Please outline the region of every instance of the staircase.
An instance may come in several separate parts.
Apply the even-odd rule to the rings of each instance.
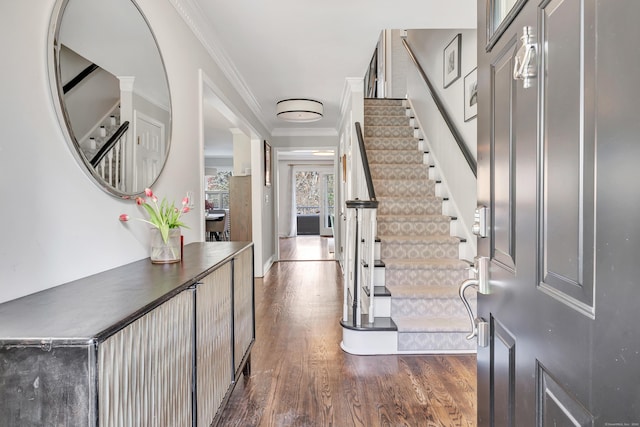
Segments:
[[[469,277],[470,262],[459,259],[460,247],[465,241],[455,236],[455,217],[449,216],[446,190],[438,180],[436,168],[430,165],[423,141],[419,137],[419,129],[414,128],[411,110],[406,107],[406,100],[378,99],[365,99],[364,140],[377,199],[379,203],[377,214],[376,270],[374,275],[376,310],[376,323],[381,316],[390,316],[389,324],[396,327],[397,341],[393,349],[383,350],[378,346],[371,352],[365,349],[360,353],[450,353],[475,351],[475,340],[465,340],[471,328],[468,315],[458,295],[459,285]],[[369,332],[363,327],[359,333],[370,334],[369,340],[377,340],[375,327]],[[475,311],[475,296],[468,292],[470,302]]]
[[[120,107],[118,104],[102,118],[93,128],[88,136],[79,142],[80,149],[89,163],[96,155],[119,130],[121,124]],[[121,136],[120,139],[93,168],[94,172],[102,178],[105,183],[119,190],[124,190],[123,174],[124,148],[124,143],[126,136]]]
[[[79,144],[83,153],[88,160],[91,160],[99,150],[117,130],[120,123],[119,107],[111,112],[108,116],[103,118],[101,122],[96,125],[86,139],[82,140]]]

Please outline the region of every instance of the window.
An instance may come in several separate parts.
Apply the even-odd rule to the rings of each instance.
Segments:
[[[232,171],[218,171],[216,175],[205,176],[205,210],[216,209],[229,209],[229,179],[232,175]]]

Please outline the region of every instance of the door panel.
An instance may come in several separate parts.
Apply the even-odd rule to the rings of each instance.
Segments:
[[[541,45],[547,47],[540,53],[541,65],[545,71],[540,81],[543,98],[541,115],[543,120],[543,178],[541,249],[543,258],[541,289],[588,315],[593,316],[593,233],[588,230],[593,230],[593,160],[594,144],[593,111],[586,106],[588,92],[592,92],[594,61],[582,53],[584,45],[590,46],[593,35],[585,32],[585,19],[590,15],[582,13],[584,4],[577,0],[556,0],[543,3],[541,7]],[[592,21],[586,26],[593,28]]]
[[[491,66],[492,96],[492,145],[493,160],[491,164],[492,189],[492,201],[491,212],[493,212],[492,243],[493,243],[492,258],[507,268],[513,270],[515,266],[515,242],[514,238],[515,226],[514,193],[515,189],[514,174],[514,148],[515,122],[513,114],[516,106],[515,91],[515,85],[512,77],[513,71],[513,57],[515,53],[517,40],[514,36],[497,56]]]
[[[489,237],[478,239],[478,255],[490,258],[488,294],[478,294],[478,317],[490,320],[490,346],[478,348],[478,426],[577,426],[640,425],[640,334],[638,308],[640,304],[640,231],[634,214],[640,210],[640,123],[636,107],[640,94],[636,71],[640,69],[640,27],[636,22],[640,12],[640,2],[633,0],[560,0],[517,2],[515,14],[509,13],[496,34],[491,33],[493,2],[478,1],[478,29],[487,29],[485,44],[480,40],[478,54],[478,204],[491,207]],[[531,27],[537,47],[531,67],[518,67],[526,73],[535,72],[530,87],[508,80],[516,65],[520,65],[523,27]]]
[[[594,421],[590,413],[565,390],[546,370],[540,363],[538,366],[539,391],[540,395],[539,400],[539,406],[540,410],[537,425],[540,426],[592,426]]]
[[[507,426],[514,425],[515,405],[515,363],[516,357],[515,338],[498,322],[492,317],[491,326],[491,331],[493,339],[491,342],[491,367],[492,375],[491,393],[493,400],[492,415],[492,424],[498,426]]]

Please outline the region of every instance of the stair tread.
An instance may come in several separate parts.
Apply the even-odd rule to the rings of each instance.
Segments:
[[[374,286],[374,297],[390,297],[391,295],[391,291],[385,286]],[[371,296],[370,295],[369,287],[364,286],[363,289],[367,296]]]
[[[374,317],[374,323],[372,324],[367,323],[368,315],[362,315],[361,322],[361,326],[355,326],[351,315],[349,315],[349,319],[347,321],[341,320],[340,322],[342,327],[353,330],[362,331],[397,331],[397,325],[391,317]]]
[[[408,317],[394,316],[393,319],[397,327],[398,333],[407,332],[464,332],[468,333],[471,331],[471,327],[469,319],[462,316],[459,318],[455,317],[437,318],[426,316],[414,316]]]

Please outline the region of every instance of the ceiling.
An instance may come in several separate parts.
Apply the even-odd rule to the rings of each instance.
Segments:
[[[382,29],[461,28],[474,28],[476,24],[476,0],[313,0],[280,0],[266,1],[244,0],[171,0],[220,66],[227,77],[271,135],[337,135],[341,99],[347,78],[364,76]],[[282,121],[276,117],[276,102],[287,98],[305,98],[316,99],[324,104],[325,117],[317,122],[299,124]],[[206,143],[205,156],[221,155],[220,151],[229,151],[231,135],[228,129],[235,126],[213,106],[208,109],[205,132],[208,140],[216,138],[215,148]],[[226,147],[220,142],[227,137]]]

